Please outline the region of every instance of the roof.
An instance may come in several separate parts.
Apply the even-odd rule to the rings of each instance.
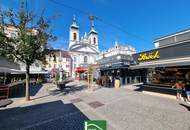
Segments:
[[[61,52],[61,56],[65,58],[71,58],[71,56],[69,52],[64,50],[60,50],[59,49],[55,50],[49,50],[52,52],[57,56],[60,56],[60,52]]]
[[[182,34],[189,32],[190,32],[190,28],[180,31],[167,35],[154,39],[153,42],[154,43],[164,39],[168,38]]]
[[[4,57],[1,57],[0,55],[0,67],[3,67],[4,69],[7,68],[7,70],[12,69],[16,70],[20,70],[20,68],[19,64],[16,63],[11,61]]]

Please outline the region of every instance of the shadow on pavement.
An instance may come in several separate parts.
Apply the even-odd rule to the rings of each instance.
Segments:
[[[87,89],[87,86],[85,85],[79,85],[81,86],[77,85],[66,85],[64,89],[60,90],[54,90],[50,91],[50,95],[53,95],[54,96],[59,94],[60,96],[69,94],[74,93]]]
[[[178,104],[184,107],[189,111],[190,111],[190,106],[188,106],[184,104],[180,104],[182,103]]]
[[[135,87],[137,88],[133,90],[135,91],[140,92],[142,92],[144,89],[143,85],[136,85]]]
[[[36,85],[30,85],[30,96],[35,96],[39,91],[42,87],[44,85],[38,84],[34,84]],[[25,97],[25,86],[22,86],[23,89],[21,89],[16,92],[10,96],[11,98],[16,97],[16,98],[21,97]]]
[[[69,104],[65,104],[60,100],[52,102],[50,102],[31,106],[23,107],[10,108],[8,109],[0,110],[0,129],[5,130],[22,129],[22,128],[26,129],[49,130],[59,129],[70,130],[83,130],[84,128],[83,124],[85,120],[89,119],[76,107],[71,103]]]

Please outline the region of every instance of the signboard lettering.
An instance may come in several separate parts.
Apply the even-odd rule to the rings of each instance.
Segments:
[[[143,61],[150,60],[159,59],[160,58],[159,51],[154,52],[144,53],[143,53],[139,55],[138,60],[139,61]]]

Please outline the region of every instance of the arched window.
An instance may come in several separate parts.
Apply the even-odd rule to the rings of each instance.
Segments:
[[[93,41],[93,43],[96,44],[96,38],[94,36]]]
[[[87,56],[84,56],[84,63],[87,63],[88,59],[87,60]]]
[[[91,44],[91,38],[89,38],[89,44]]]
[[[73,33],[73,40],[76,40],[77,38],[77,34],[75,33]]]

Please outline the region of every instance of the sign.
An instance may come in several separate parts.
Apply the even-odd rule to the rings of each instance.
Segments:
[[[87,120],[89,121],[85,121],[84,128],[84,130],[106,130],[107,128],[106,121],[104,120]]]
[[[138,60],[139,61],[145,61],[150,60],[159,59],[160,58],[159,51],[154,52],[144,53],[143,53],[139,55]]]

